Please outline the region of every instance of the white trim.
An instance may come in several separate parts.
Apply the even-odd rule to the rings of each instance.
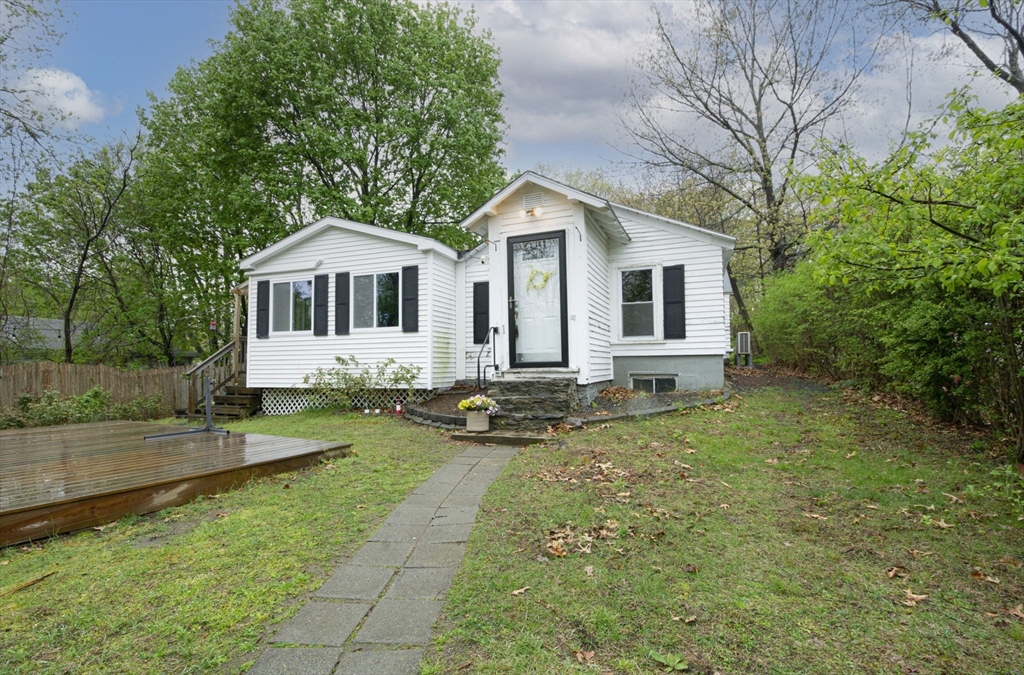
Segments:
[[[425,298],[426,303],[427,359],[427,381],[432,389],[434,385],[434,349],[433,312],[434,303],[429,300],[433,297],[430,291],[431,281],[434,276],[434,251],[428,251],[425,266],[426,275],[421,275],[427,279],[418,278],[418,286],[417,313]],[[402,293],[403,282],[400,277],[399,286],[399,307],[401,315],[403,302]],[[403,326],[400,320],[399,327]]]
[[[629,218],[638,217],[656,223],[666,224],[686,230],[692,235],[699,235],[694,238],[730,250],[734,248],[736,238],[693,225],[615,203],[609,203],[613,211],[621,210],[627,212]]]
[[[250,272],[269,260],[329,228],[338,228],[416,246],[419,251],[435,251],[452,260],[458,260],[458,252],[431,238],[333,217],[325,217],[266,248],[246,258],[239,263],[241,269]]]

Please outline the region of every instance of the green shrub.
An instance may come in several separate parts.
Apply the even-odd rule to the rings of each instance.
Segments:
[[[335,357],[338,367],[329,369],[319,368],[311,374],[305,376],[303,382],[308,385],[313,399],[321,408],[346,410],[355,407],[363,407],[366,401],[373,400],[375,393],[382,390],[396,392],[405,391],[411,395],[414,383],[422,370],[421,366],[396,365],[396,359],[390,358],[380,361],[374,366],[362,365],[351,355],[347,358],[339,356]]]
[[[58,391],[46,391],[40,396],[26,395],[20,396],[16,407],[0,412],[0,429],[32,427],[85,423],[109,420],[146,420],[159,416],[161,409],[161,396],[141,397],[127,404],[113,404],[111,394],[99,387],[94,387],[85,393],[77,396],[61,397]]]

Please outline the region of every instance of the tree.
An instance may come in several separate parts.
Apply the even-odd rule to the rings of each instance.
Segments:
[[[952,146],[933,149],[934,135],[917,131],[885,160],[873,165],[843,147],[836,148],[820,163],[821,175],[807,179],[807,186],[828,210],[821,215],[826,226],[812,238],[819,278],[828,283],[856,282],[870,292],[891,293],[908,291],[943,295],[951,301],[969,299],[995,309],[976,330],[996,334],[999,348],[994,357],[993,377],[1005,378],[1006,422],[1016,437],[1017,461],[1024,464],[1024,98],[995,113],[972,108],[965,96],[953,96],[947,112],[956,119]]]
[[[752,222],[759,276],[791,266],[801,253],[800,243],[807,226],[803,209],[792,190],[791,175],[809,165],[814,141],[823,136],[829,123],[849,108],[861,78],[876,53],[858,43],[855,3],[845,0],[743,0],[721,3],[697,0],[693,17],[683,26],[674,24],[656,7],[654,13],[654,46],[640,61],[640,79],[630,92],[631,115],[623,124],[641,152],[644,164],[680,174],[681,180],[706,184],[726,195],[743,212],[741,218]]]
[[[137,142],[131,145],[121,143],[95,151],[91,156],[82,154],[61,174],[46,168],[40,168],[17,215],[20,244],[16,252],[19,272],[24,276],[24,281],[49,304],[39,314],[53,312],[63,321],[63,357],[65,362],[73,363],[75,346],[72,340],[79,311],[89,296],[95,294],[101,278],[100,258],[116,237],[114,231],[130,184],[138,146]]]
[[[941,24],[966,47],[979,62],[994,76],[1014,89],[1020,94],[1024,94],[1024,72],[1021,61],[1024,54],[1024,3],[1020,0],[897,0],[896,4],[886,3],[887,8],[898,13],[905,13],[918,22],[935,25]],[[991,47],[992,41],[1000,44],[998,52]]]
[[[503,124],[496,49],[487,35],[476,35],[474,18],[446,5],[419,5],[407,0],[290,0],[283,6],[270,0],[259,0],[234,8],[231,31],[209,59],[177,72],[169,86],[171,97],[154,103],[145,119],[151,151],[144,173],[162,232],[183,270],[195,281],[197,314],[210,318],[229,307],[227,291],[240,280],[236,262],[317,218],[329,215],[435,237],[455,246],[469,245],[470,237],[456,226],[465,213],[488,199],[505,177],[499,163]]]
[[[59,118],[57,111],[43,107],[29,73],[32,66],[39,61],[61,37],[54,24],[61,14],[56,4],[40,0],[0,0],[0,228],[0,329],[5,326],[10,317],[24,313],[24,301],[14,284],[11,264],[17,245],[15,205],[26,181],[30,180],[41,160],[52,155],[48,142],[53,134],[53,122]]]

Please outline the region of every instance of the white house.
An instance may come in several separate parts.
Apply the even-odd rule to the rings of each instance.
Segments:
[[[471,251],[459,252],[429,238],[333,218],[324,218],[240,263],[249,278],[250,306],[247,359],[247,386],[264,388],[265,401],[300,396],[303,376],[319,367],[335,367],[334,357],[353,355],[363,364],[393,357],[400,363],[421,366],[418,389],[437,390],[477,376],[478,359],[505,375],[574,378],[584,397],[612,383],[650,391],[719,389],[723,386],[723,360],[730,348],[728,283],[725,269],[735,241],[728,236],[619,205],[528,171],[505,187],[461,223],[483,241]]]

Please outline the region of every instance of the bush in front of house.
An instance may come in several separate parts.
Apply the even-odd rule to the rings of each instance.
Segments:
[[[100,387],[94,387],[82,395],[62,397],[57,391],[46,391],[40,396],[24,394],[20,397],[16,406],[0,412],[0,429],[48,426],[84,423],[112,420],[123,420],[136,421],[152,419],[159,416],[161,411],[161,395],[139,397],[127,404],[113,403],[111,394]]]
[[[320,368],[303,378],[303,383],[309,386],[310,400],[317,407],[323,409],[348,410],[354,408],[371,407],[368,402],[378,399],[380,391],[393,392],[405,392],[406,400],[412,397],[415,382],[423,369],[419,366],[397,365],[395,358],[388,358],[371,365],[360,364],[352,354],[348,358],[336,356],[337,368]]]

